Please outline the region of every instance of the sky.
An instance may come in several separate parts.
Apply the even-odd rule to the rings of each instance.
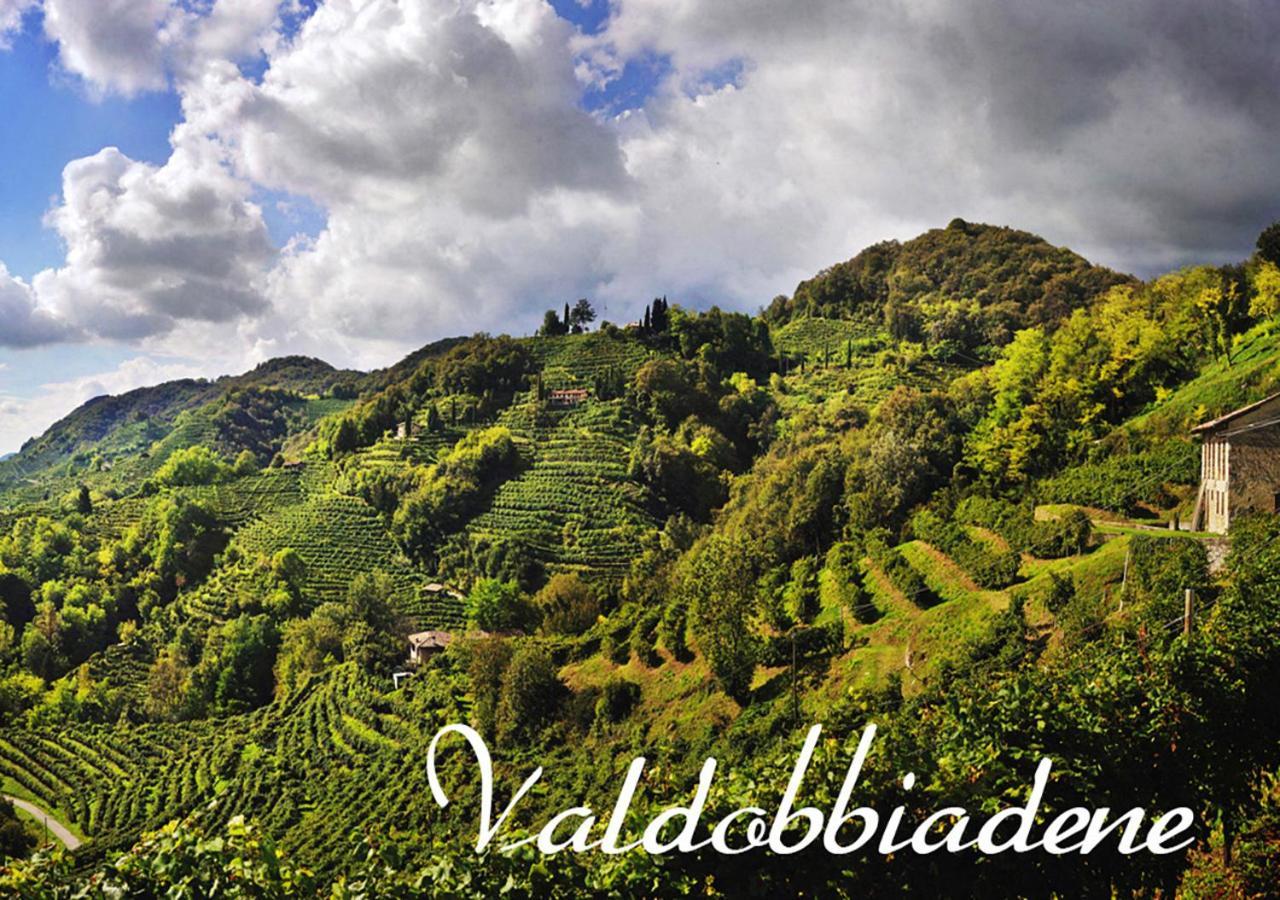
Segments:
[[[278,354],[307,353],[344,367],[377,368],[442,335],[533,331],[544,309],[587,295],[609,321],[628,322],[657,294],[691,306],[757,310],[813,273],[883,238],[905,239],[957,217],[1025,228],[1109,266],[1146,276],[1193,263],[1239,261],[1280,211],[1280,5],[1270,0],[790,0],[0,0],[0,454],[10,452],[86,399],[173,378],[237,373]]]

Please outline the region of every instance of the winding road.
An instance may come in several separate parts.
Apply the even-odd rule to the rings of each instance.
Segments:
[[[83,842],[78,838],[59,821],[35,804],[22,798],[9,795],[4,795],[14,806],[23,810],[33,816],[38,821],[46,824],[49,832],[61,842],[69,850],[76,850]]]

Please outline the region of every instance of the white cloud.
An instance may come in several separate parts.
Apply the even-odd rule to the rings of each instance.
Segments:
[[[201,132],[217,134],[234,156],[239,171],[259,185],[310,197],[328,210],[328,229],[315,241],[293,247],[271,279],[271,295],[300,329],[367,340],[416,338],[441,332],[510,325],[514,300],[535,293],[553,296],[567,278],[590,279],[619,200],[630,188],[613,129],[580,110],[569,45],[573,30],[545,4],[522,2],[447,3],[333,0],[317,10],[291,44],[278,48],[260,85],[228,66],[211,66],[185,89],[186,116]]]
[[[226,322],[265,311],[267,302],[260,290],[264,275],[274,255],[259,207],[245,199],[250,188],[224,168],[216,144],[179,128],[172,157],[161,168],[132,160],[113,147],[71,163],[64,170],[62,200],[46,217],[67,245],[65,265],[39,273],[33,281],[41,306],[60,319],[99,336],[132,341],[166,332],[183,321]]]
[[[277,42],[281,8],[292,9],[295,4],[286,0],[52,0],[43,0],[46,35],[59,46],[59,62],[65,71],[82,79],[94,94],[118,93],[125,96],[168,88],[172,76],[184,78],[198,72],[208,62],[222,60],[239,61],[269,50]],[[5,3],[34,4],[40,0],[0,0],[0,34],[3,30]]]
[[[38,2],[38,0],[0,0],[0,50],[7,49],[12,36],[21,30],[24,14]]]
[[[72,328],[38,305],[35,293],[23,280],[10,275],[4,264],[0,262],[0,347],[11,348],[22,348],[71,339],[76,336]]]
[[[182,361],[167,361],[141,356],[124,361],[113,370],[98,374],[44,384],[31,396],[18,397],[0,392],[0,455],[16,451],[28,436],[40,433],[70,411],[92,398],[108,394],[120,394],[136,388],[182,378],[201,377],[210,374],[203,365]]]
[[[44,0],[44,19],[46,35],[59,44],[59,58],[64,69],[103,91],[114,91],[127,95],[141,91],[162,89],[166,84],[166,55],[173,38],[174,9],[167,0]]]
[[[657,292],[685,302],[755,308],[819,269],[885,237],[907,237],[957,216],[1026,227],[1111,265],[1148,272],[1198,259],[1239,259],[1263,224],[1280,216],[1280,177],[1271,150],[1280,142],[1280,11],[1264,0],[1230,0],[1208,13],[1196,0],[1144,0],[1116,6],[1002,0],[852,3],[847,0],[619,0],[601,35],[580,35],[537,0],[328,0],[287,38],[275,0],[196,2],[48,0],[66,67],[102,90],[137,91],[175,79],[186,121],[175,134],[173,158],[156,168],[109,150],[68,166],[62,198],[49,220],[68,244],[67,264],[9,292],[29,319],[232,361],[302,350],[341,363],[380,364],[414,345],[449,333],[529,329],[545,308],[585,294],[609,307],[605,317],[624,321]],[[638,58],[668,59],[670,74],[639,107],[615,119],[582,111],[582,90],[607,83]],[[320,234],[274,252],[253,197],[257,189],[308,198],[328,217]],[[261,52],[269,65],[261,78],[246,76],[235,63]],[[85,10],[84,17],[58,20],[57,10]]]

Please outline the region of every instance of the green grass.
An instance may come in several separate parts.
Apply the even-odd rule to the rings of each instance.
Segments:
[[[1220,357],[1206,365],[1196,377],[1186,382],[1128,422],[1126,427],[1159,435],[1173,435],[1185,432],[1187,427],[1212,418],[1259,399],[1280,389],[1280,336],[1276,330],[1276,321],[1267,321],[1256,326],[1241,336],[1233,351],[1230,364]]]
[[[1088,554],[1053,560],[1031,560],[1024,563],[1021,572],[1026,581],[1012,588],[1011,592],[1022,595],[1030,602],[1038,600],[1049,588],[1051,572],[1061,577],[1069,576],[1074,582],[1079,596],[1094,598],[1101,597],[1106,590],[1119,584],[1123,576],[1124,564],[1129,545],[1128,536],[1121,536],[1104,542]]]

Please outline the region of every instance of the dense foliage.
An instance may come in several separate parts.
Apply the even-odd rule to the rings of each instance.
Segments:
[[[653,301],[631,326],[598,325],[587,300],[549,311],[538,337],[479,336],[432,345],[383,372],[360,377],[294,358],[217,385],[193,382],[88,405],[0,470],[0,776],[90,838],[73,859],[46,853],[2,871],[0,888],[29,895],[490,896],[1044,895],[1088,896],[1253,890],[1275,866],[1275,811],[1280,533],[1273,516],[1239,522],[1221,572],[1203,537],[1145,524],[1186,521],[1194,504],[1199,454],[1185,427],[1272,390],[1280,370],[1280,280],[1269,237],[1244,265],[1191,269],[1139,284],[1026,234],[958,221],[913,241],[878,245],[806,282],[759,317]],[[1039,756],[1056,764],[1042,806],[1193,807],[1198,847],[1167,857],[1012,855],[717,857],[473,855],[474,802],[436,808],[425,785],[424,754],[437,727],[465,720],[490,740],[503,786],[542,764],[549,776],[510,822],[520,834],[563,806],[608,802],[631,755],[650,758],[637,817],[684,797],[706,755],[721,761],[706,820],[747,803],[770,808],[809,723],[826,727],[803,800],[827,808],[862,727],[874,721],[880,735],[858,788],[861,803],[913,817],[950,804],[977,810],[1021,798]],[[462,753],[447,763],[459,798],[476,785]],[[438,632],[415,666],[408,664],[408,634]]]

